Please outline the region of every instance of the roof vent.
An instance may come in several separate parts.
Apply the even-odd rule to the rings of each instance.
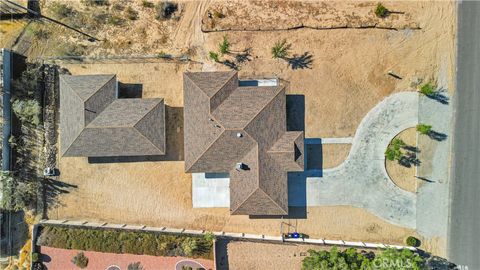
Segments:
[[[244,137],[243,136],[243,134],[239,132],[236,134],[237,139],[238,138]]]
[[[242,163],[236,163],[236,170],[239,171],[244,170],[248,170],[248,166],[246,164]]]

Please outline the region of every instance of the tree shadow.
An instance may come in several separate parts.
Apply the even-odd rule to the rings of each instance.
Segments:
[[[420,153],[420,149],[419,151],[418,147],[410,146],[411,145],[406,145],[402,147],[404,149],[411,152],[416,153]]]
[[[295,54],[291,57],[286,58],[287,61],[289,65],[293,70],[298,69],[304,69],[306,68],[311,69],[311,66],[313,62],[313,55],[308,52],[306,52],[301,55],[297,55]]]
[[[434,181],[424,177],[419,176],[415,176],[416,178],[422,180],[426,182],[432,183],[436,182]]]
[[[409,152],[404,155],[398,160],[399,164],[405,167],[410,168],[413,166],[418,166],[422,163],[421,162],[416,156],[415,153],[414,153]]]
[[[426,96],[431,99],[435,100],[442,104],[447,105],[449,104],[449,97],[445,94],[446,90],[445,89],[441,89],[439,90],[434,92],[433,94],[427,95]]]
[[[235,60],[238,64],[242,64],[244,63],[252,60],[251,57],[251,48],[248,48],[243,51],[239,53],[234,53]]]
[[[437,256],[432,255],[432,254],[422,250],[418,250],[418,254],[425,259],[425,265],[426,269],[445,270],[451,270],[458,269],[457,265],[453,263],[448,261],[447,259]]]
[[[427,135],[432,139],[438,141],[443,141],[447,139],[447,135],[443,133],[438,132],[433,130],[430,130]]]
[[[223,60],[225,61],[220,62],[224,65],[234,70],[239,70],[239,69],[238,65],[234,62],[229,60]]]
[[[59,203],[58,197],[63,194],[68,194],[72,188],[77,188],[78,186],[67,183],[51,178],[45,178],[42,182],[43,196],[42,196],[44,206],[43,209],[43,218],[48,218],[47,214],[49,209]]]

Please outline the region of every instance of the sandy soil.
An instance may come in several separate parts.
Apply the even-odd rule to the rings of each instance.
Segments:
[[[322,157],[323,155],[322,162],[323,162],[322,167],[325,168],[332,168],[337,166],[341,164],[347,157],[349,153],[351,146],[351,144],[323,144],[322,147]]]
[[[27,24],[28,23],[24,20],[4,20],[0,21],[0,48],[11,48],[19,34],[21,33],[23,29]]]
[[[268,30],[291,29],[303,27],[322,29],[343,28],[370,28],[374,27],[402,29],[407,28],[420,28],[416,20],[423,9],[421,2],[413,2],[408,5],[402,5],[399,1],[381,2],[391,13],[383,18],[377,17],[374,12],[378,2],[340,1],[266,1],[239,1],[237,2],[219,2],[211,4],[203,18],[202,30],[207,31],[230,30]]]
[[[302,260],[309,255],[307,251],[311,249],[316,250],[330,250],[330,247],[314,245],[286,244],[261,243],[237,241],[232,241],[227,243],[228,264],[231,269],[301,269]]]
[[[403,166],[397,161],[386,160],[386,168],[387,172],[391,179],[396,185],[405,190],[412,192],[416,192],[417,186],[417,178],[415,178],[416,167],[414,166],[409,167]],[[404,141],[408,146],[417,147],[416,141],[416,137],[417,133],[415,128],[410,128],[403,131],[397,135],[394,139],[400,139]],[[410,151],[403,149],[402,150],[404,154]]]

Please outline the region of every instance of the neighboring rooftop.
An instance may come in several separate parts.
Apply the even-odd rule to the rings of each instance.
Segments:
[[[63,75],[60,78],[60,108],[61,152],[62,156],[102,157],[111,156],[132,156],[165,155],[165,130],[164,103],[163,99],[117,99],[117,81],[115,75],[83,75],[79,76]]]
[[[286,132],[286,98],[284,86],[240,87],[237,72],[197,72],[199,73],[184,73],[184,100],[185,168],[186,172],[230,172],[230,206],[231,214],[257,215],[288,215],[287,171],[303,171],[303,132]]]

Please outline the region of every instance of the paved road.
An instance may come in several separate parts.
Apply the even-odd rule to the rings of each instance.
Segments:
[[[449,259],[458,264],[467,265],[469,269],[480,269],[480,258],[479,254],[480,234],[480,145],[480,26],[480,1],[463,1],[459,3],[458,38],[458,49],[456,106],[454,142],[453,179],[448,248]]]

